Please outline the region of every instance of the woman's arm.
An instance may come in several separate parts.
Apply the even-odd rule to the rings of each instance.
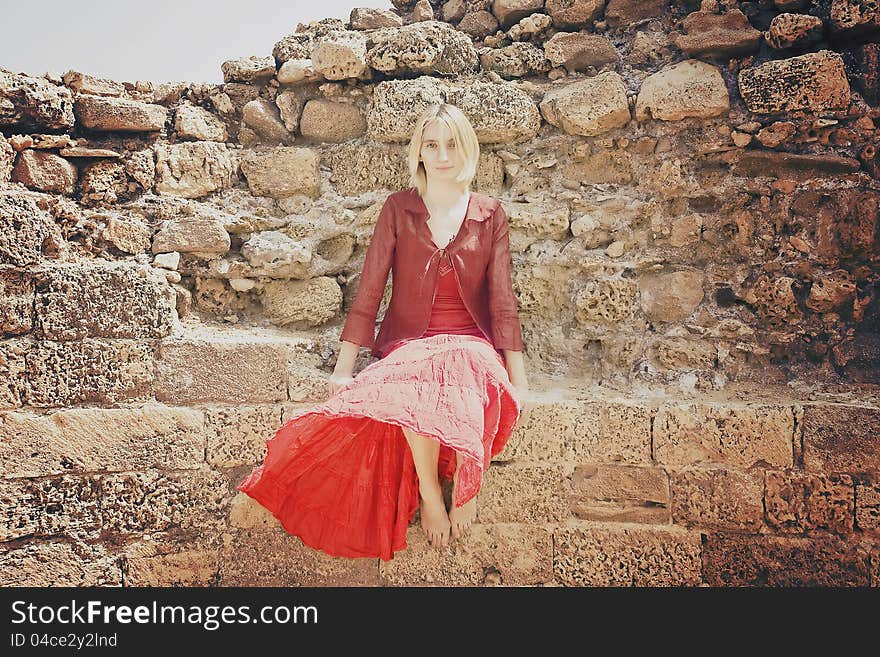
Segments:
[[[510,381],[517,388],[523,390],[528,390],[528,383],[525,370],[523,352],[503,349],[506,367]]]

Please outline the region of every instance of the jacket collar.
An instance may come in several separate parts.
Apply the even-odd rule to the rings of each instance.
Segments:
[[[465,220],[472,220],[481,222],[491,217],[495,210],[491,197],[471,190],[468,205],[465,216]],[[403,191],[402,195],[405,200],[404,209],[415,217],[427,222],[430,214],[416,187],[411,187]]]

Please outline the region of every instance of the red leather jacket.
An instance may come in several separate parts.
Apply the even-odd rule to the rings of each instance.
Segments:
[[[446,247],[440,248],[434,243],[427,223],[429,212],[416,188],[412,187],[388,195],[380,213],[366,255],[356,295],[339,339],[372,348],[372,355],[382,359],[390,346],[400,339],[421,337],[429,323],[437,281],[440,258],[444,251],[448,252],[464,305],[500,354],[502,350],[524,351],[517,302],[512,286],[508,219],[500,201],[487,195],[471,191],[465,218],[456,236]],[[389,270],[393,271],[391,298],[378,334],[374,339],[375,321],[386,285]]]

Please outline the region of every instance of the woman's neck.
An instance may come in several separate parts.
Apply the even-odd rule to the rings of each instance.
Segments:
[[[446,204],[453,203],[468,194],[468,185],[463,183],[440,181],[432,182],[429,178],[427,182],[426,190],[423,196],[424,200],[439,204]]]

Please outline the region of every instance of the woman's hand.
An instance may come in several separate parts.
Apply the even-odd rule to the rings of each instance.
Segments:
[[[514,395],[520,404],[521,408],[520,414],[514,427],[516,429],[525,425],[529,417],[534,404],[534,399],[527,383],[526,384],[514,385]]]
[[[336,394],[339,390],[350,382],[354,380],[354,376],[348,375],[338,374],[334,372],[328,379],[330,395],[332,396]]]

